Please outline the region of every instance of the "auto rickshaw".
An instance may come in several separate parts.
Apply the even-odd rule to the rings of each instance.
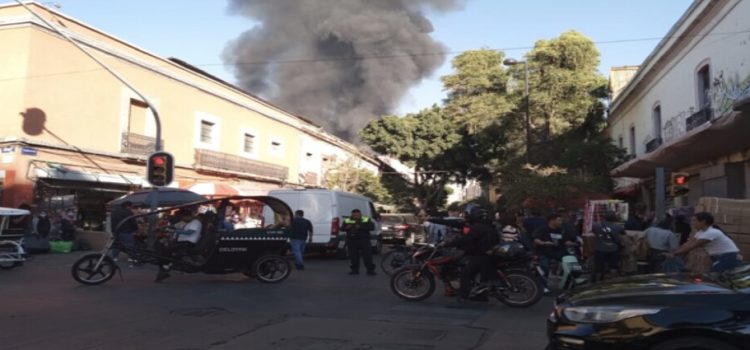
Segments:
[[[163,265],[171,263],[171,270],[187,273],[223,274],[234,273],[241,273],[265,283],[279,283],[286,279],[291,272],[291,265],[282,254],[287,251],[289,232],[291,227],[292,211],[284,202],[274,197],[262,196],[233,196],[217,199],[205,199],[193,202],[163,207],[156,210],[130,216],[111,231],[117,233],[117,228],[128,220],[151,221],[149,236],[156,242],[147,244],[143,243],[128,247],[113,233],[101,252],[86,255],[77,260],[72,267],[71,272],[74,279],[82,284],[95,285],[104,283],[111,279],[120,269],[117,263],[110,255],[111,249],[118,249],[141,264]],[[212,208],[211,215],[205,215],[202,220],[202,231],[198,242],[192,251],[177,253],[170,251],[169,247],[173,240],[174,225],[168,223],[168,215],[182,209],[194,210],[198,208]],[[268,220],[261,227],[226,230],[222,224],[229,210],[249,201],[262,206]],[[117,199],[121,202],[129,198],[127,197]]]
[[[11,208],[0,207],[0,269],[11,269],[15,267],[22,266],[27,259],[27,255],[23,247],[23,243],[24,231],[15,232],[8,228],[12,217],[31,215],[28,210]]]

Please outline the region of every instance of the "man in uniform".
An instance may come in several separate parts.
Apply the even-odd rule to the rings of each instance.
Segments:
[[[345,219],[342,224],[341,231],[346,233],[346,239],[351,265],[350,275],[355,275],[359,274],[359,262],[361,253],[364,264],[367,269],[367,274],[371,276],[376,275],[375,270],[375,266],[372,259],[372,248],[370,242],[370,232],[376,229],[370,217],[362,216],[360,209],[354,209],[351,213],[350,217]]]

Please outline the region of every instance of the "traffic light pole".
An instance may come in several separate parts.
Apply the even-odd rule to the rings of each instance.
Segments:
[[[665,218],[666,210],[666,171],[664,167],[657,167],[655,177],[656,186],[655,201],[655,211],[657,222]]]
[[[137,95],[148,107],[152,112],[154,116],[156,133],[155,148],[155,152],[162,151],[161,138],[161,126],[159,114],[154,106],[145,95],[141,93],[131,84],[120,75],[112,69],[81,45],[64,32],[59,29],[42,16],[33,11],[30,7],[20,0],[16,0],[17,3],[52,30],[61,36],[94,61]],[[155,241],[155,236],[153,228],[155,227],[155,217],[149,214],[149,235],[148,239],[149,247],[152,248]],[[154,194],[151,197],[150,210],[155,211],[158,204],[157,195],[158,197],[158,187],[153,187]]]

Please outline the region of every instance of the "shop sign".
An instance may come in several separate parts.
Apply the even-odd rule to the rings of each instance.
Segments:
[[[2,147],[1,152],[4,153],[14,153],[15,149],[15,147],[13,146],[5,146],[7,147]]]
[[[38,152],[38,150],[34,148],[28,147],[22,147],[21,149],[21,153],[22,155],[33,156],[37,156]]]

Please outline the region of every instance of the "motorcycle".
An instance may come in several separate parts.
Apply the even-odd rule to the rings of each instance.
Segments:
[[[544,293],[544,285],[534,266],[534,260],[528,255],[520,244],[503,244],[492,252],[497,258],[497,271],[500,278],[500,283],[477,282],[471,287],[470,298],[485,297],[493,297],[507,306],[521,308],[529,307],[540,301]],[[416,252],[412,259],[421,263],[403,267],[392,276],[390,284],[392,292],[402,299],[409,301],[421,301],[430,297],[436,289],[436,280],[441,280],[445,285],[447,289],[459,289],[461,270],[465,266],[461,254],[452,254],[448,252],[441,246],[430,245],[430,250],[425,249]]]

